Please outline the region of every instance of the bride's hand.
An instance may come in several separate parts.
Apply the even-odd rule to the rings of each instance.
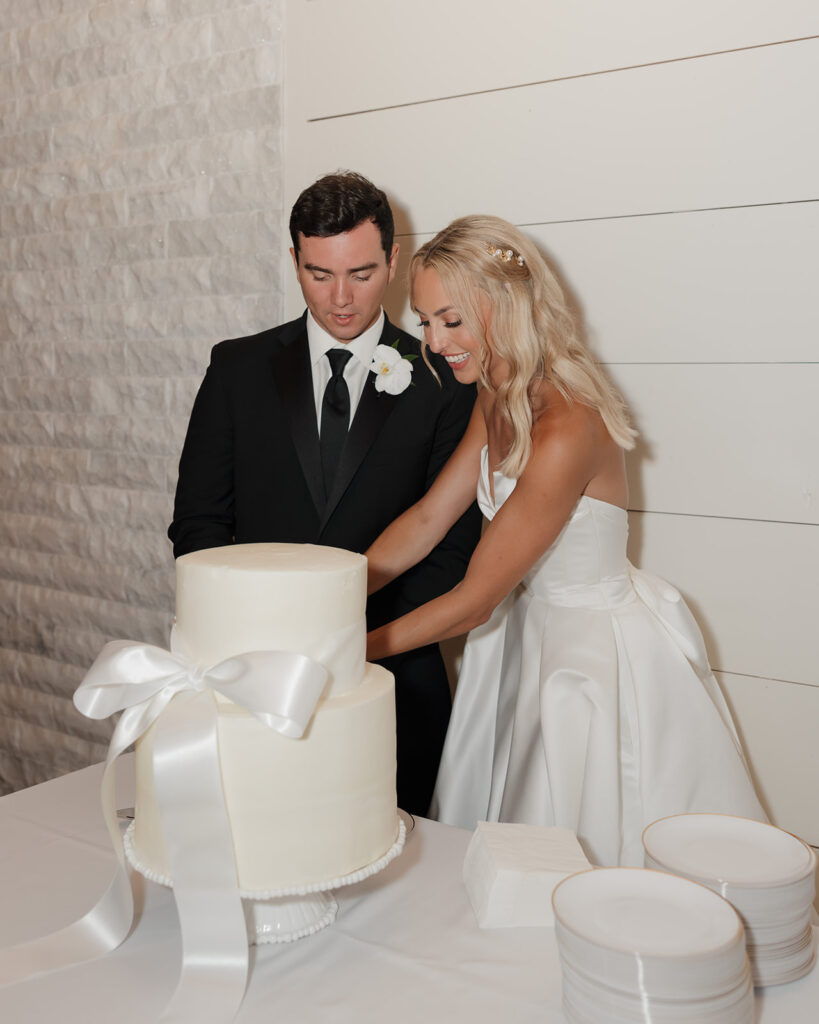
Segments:
[[[427,556],[445,536],[449,530],[474,502],[480,469],[481,450],[486,440],[486,429],[481,411],[477,402],[464,436],[425,495],[386,528],[365,553],[368,560],[368,594],[375,592]]]

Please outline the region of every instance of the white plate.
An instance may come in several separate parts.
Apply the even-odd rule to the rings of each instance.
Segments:
[[[602,985],[597,986],[563,964],[563,997],[564,1011],[568,1020],[585,1024],[645,1024],[649,1020],[664,1024],[690,1024],[693,1020],[700,1024],[752,1024],[754,1017],[754,996],[750,975],[746,974],[740,985],[716,998],[698,999],[689,991],[677,1001],[659,1000],[646,992],[635,992],[628,996]]]
[[[715,814],[687,814],[664,818],[649,825],[643,832],[643,847],[654,861],[675,872],[681,872],[690,878],[726,883],[730,885],[767,887],[792,883],[811,875],[815,869],[816,858],[811,849],[798,838],[771,825],[744,818]]]
[[[569,876],[554,889],[553,905],[556,918],[571,932],[595,946],[621,953],[646,955],[655,958],[713,955],[742,941],[743,929],[736,912],[727,902],[704,886],[666,873],[630,868],[602,868]]]
[[[770,987],[783,984],[787,984],[804,976],[811,972],[814,968],[816,957],[815,950],[811,948],[810,951],[786,965],[761,965],[753,970],[752,974],[755,986],[764,987]]]

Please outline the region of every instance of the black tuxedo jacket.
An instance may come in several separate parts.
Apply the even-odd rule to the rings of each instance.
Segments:
[[[352,422],[331,495],[323,494],[318,433],[305,317],[254,336],[222,342],[214,347],[210,364],[194,404],[180,463],[173,521],[169,529],[176,556],[199,549],[235,543],[274,541],[324,544],[363,552],[389,523],[424,494],[463,435],[474,403],[475,389],[457,384],[443,358],[431,357],[441,381],[436,380],[420,357],[413,362],[412,385],[397,397],[377,392],[370,373]],[[426,813],[449,714],[449,693],[441,658],[436,646],[390,660],[389,667],[396,675],[399,745],[399,800],[406,810]],[[480,514],[474,505],[424,561],[369,599],[367,612],[369,629],[382,624],[452,588],[462,578],[480,532]],[[402,355],[419,354],[418,341],[385,321],[380,344],[392,345],[395,340]]]

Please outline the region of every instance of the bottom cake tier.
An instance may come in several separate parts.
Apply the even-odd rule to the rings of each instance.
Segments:
[[[304,737],[295,740],[280,735],[234,704],[218,703],[218,737],[223,791],[233,839],[239,887],[244,890],[269,890],[320,883],[358,870],[380,858],[395,842],[399,828],[395,784],[396,765],[394,683],[392,675],[382,667],[368,664],[362,683],[350,692],[320,701]],[[136,744],[136,796],[133,849],[139,863],[156,876],[171,876],[154,785],[152,726]]]

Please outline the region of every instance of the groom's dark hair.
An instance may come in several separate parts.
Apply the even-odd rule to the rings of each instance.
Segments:
[[[393,216],[385,193],[362,175],[352,171],[339,171],[321,178],[302,192],[292,208],[289,224],[290,235],[297,260],[299,255],[299,235],[327,237],[347,232],[367,221],[372,221],[380,233],[382,246],[388,262],[393,248],[394,230]]]

